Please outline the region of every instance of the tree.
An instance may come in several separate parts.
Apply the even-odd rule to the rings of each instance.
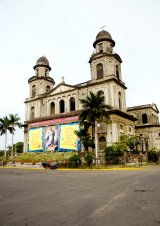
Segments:
[[[14,153],[23,153],[23,147],[24,143],[22,142],[18,142],[15,144],[13,144],[13,147]],[[12,148],[11,144],[10,146],[9,144],[8,146],[7,149],[8,147],[8,151],[11,155]]]
[[[88,152],[89,147],[93,148],[95,147],[94,142],[90,135],[87,131],[86,129],[82,129],[81,127],[80,131],[77,131],[76,129],[75,133],[80,139],[84,147],[86,152]]]
[[[16,154],[17,153],[23,153],[23,147],[24,143],[22,142],[17,142],[15,145]]]
[[[0,118],[0,135],[3,135],[4,133],[5,137],[5,144],[4,153],[6,158],[6,153],[7,139],[7,131],[9,130],[11,134],[12,130],[12,129],[10,125],[10,121],[7,116],[6,117]]]
[[[82,104],[83,111],[79,114],[80,123],[84,125],[88,129],[91,125],[92,127],[92,139],[94,136],[95,126],[96,120],[101,121],[105,118],[107,122],[109,119],[109,115],[108,111],[112,109],[112,107],[108,105],[105,104],[105,97],[102,91],[98,91],[95,95],[94,93],[90,91],[88,97],[87,95],[86,99],[80,99],[80,101]]]
[[[117,164],[121,163],[121,160],[123,159],[121,159],[124,155],[125,150],[126,152],[126,145],[118,143],[115,143],[114,145],[106,147],[105,152],[105,156],[106,164],[108,161],[111,165],[111,163],[113,164]]]
[[[132,136],[134,137],[130,137],[128,141],[128,147],[129,147],[131,151],[136,150],[138,149],[138,145],[140,142],[139,143],[139,138],[136,136]]]
[[[139,137],[135,136],[128,137],[130,136],[126,135],[122,135],[121,137],[120,135],[119,142],[120,143],[125,144],[129,149],[130,151],[137,150],[138,149],[138,145],[140,142],[139,141]]]
[[[89,127],[92,126],[92,140],[94,136],[95,150],[95,156],[96,166],[97,164],[97,155],[98,151],[97,144],[97,125],[98,127],[97,121],[103,121],[104,117],[105,118],[107,122],[109,119],[109,113],[108,111],[112,109],[112,107],[108,105],[105,104],[105,97],[103,92],[99,90],[98,92],[94,94],[94,93],[90,91],[88,97],[87,95],[86,99],[80,99],[80,101],[82,105],[83,110],[80,114],[79,116],[80,122],[81,125],[85,125],[83,126],[88,130]],[[95,133],[95,137],[94,135]]]
[[[11,128],[12,138],[12,148],[11,155],[13,158],[13,142],[15,127],[19,126],[18,127],[20,128],[21,127],[20,118],[18,115],[19,114],[12,115],[14,114],[9,114],[9,120]]]

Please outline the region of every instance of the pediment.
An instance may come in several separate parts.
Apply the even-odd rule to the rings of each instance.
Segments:
[[[50,91],[51,92],[47,94],[50,95],[54,95],[60,93],[61,93],[75,89],[75,86],[70,85],[66,84],[63,84],[61,83],[59,84]]]
[[[159,111],[156,104],[154,104],[153,102],[152,107],[155,111],[159,113]]]

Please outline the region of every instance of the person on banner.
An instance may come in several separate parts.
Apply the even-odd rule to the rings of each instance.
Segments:
[[[54,145],[55,140],[54,142],[55,135],[55,132],[52,128],[51,126],[48,131],[47,137],[46,137],[45,141],[45,145],[49,147],[55,146]]]

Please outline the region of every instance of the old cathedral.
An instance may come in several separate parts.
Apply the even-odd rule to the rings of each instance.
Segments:
[[[34,75],[28,79],[29,89],[29,96],[25,101],[25,119],[24,144],[25,152],[30,151],[44,151],[48,150],[63,151],[75,150],[79,151],[83,149],[82,146],[75,136],[74,132],[79,126],[79,120],[78,116],[82,109],[82,106],[79,100],[81,99],[85,99],[89,92],[89,91],[96,92],[100,90],[105,95],[105,104],[112,106],[113,110],[109,111],[110,117],[110,122],[100,122],[100,125],[97,129],[98,148],[99,156],[102,154],[105,147],[117,142],[121,135],[138,136],[140,140],[140,150],[144,152],[154,147],[160,150],[160,126],[158,116],[159,111],[158,110],[156,104],[149,104],[131,107],[127,108],[126,103],[126,90],[127,88],[122,78],[121,68],[122,60],[120,56],[114,52],[115,41],[112,38],[111,34],[105,30],[101,30],[97,35],[93,44],[94,50],[89,60],[91,72],[91,76],[90,80],[74,85],[66,84],[63,78],[61,83],[55,85],[54,79],[50,75],[51,68],[48,59],[43,56],[38,59],[34,67]]]

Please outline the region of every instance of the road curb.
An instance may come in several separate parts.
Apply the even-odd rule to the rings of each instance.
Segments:
[[[130,168],[112,168],[108,169],[110,168],[106,169],[71,169],[67,168],[61,169],[60,168],[55,170],[59,171],[108,171],[106,170],[111,171],[115,171],[115,170],[119,171],[132,170],[143,170],[146,168],[137,168],[134,167]],[[47,170],[44,168],[40,168],[24,167],[0,167],[0,169],[17,169],[32,170]]]
[[[8,166],[10,167],[0,167],[0,169],[19,169],[32,170],[45,170],[45,168],[39,168],[25,167],[12,167]]]
[[[87,171],[85,170],[92,171],[100,171],[115,170],[144,170],[144,168],[113,168],[111,169],[58,169],[56,170],[63,171],[67,171],[65,170],[70,171],[79,171],[77,170],[83,171]]]

